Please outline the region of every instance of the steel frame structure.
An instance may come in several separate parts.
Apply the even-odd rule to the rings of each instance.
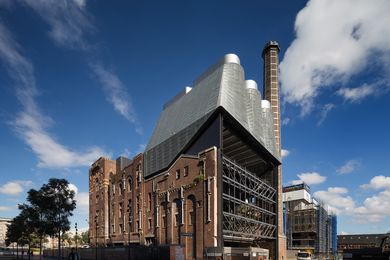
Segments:
[[[278,191],[254,174],[226,157],[222,156],[222,172],[223,192],[222,196],[223,214],[223,230],[224,240],[248,240],[255,241],[263,239],[276,239],[276,232],[277,204],[276,199]]]

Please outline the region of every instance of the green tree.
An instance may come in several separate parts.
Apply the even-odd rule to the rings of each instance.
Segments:
[[[48,234],[56,234],[58,241],[58,258],[61,259],[61,235],[70,229],[70,224],[69,217],[73,215],[73,211],[76,207],[76,201],[74,200],[75,192],[69,188],[69,183],[66,179],[61,179],[51,178],[48,183],[43,185],[39,192],[40,192],[43,200],[45,204],[45,213],[47,222]]]
[[[90,242],[89,235],[89,231],[85,231],[81,233],[80,245],[81,244],[89,244]]]
[[[72,212],[76,207],[76,202],[74,199],[75,194],[74,191],[70,190],[68,181],[64,179],[60,179],[52,178],[38,190],[32,189],[28,191],[27,203],[19,205],[20,212],[18,216],[13,219],[9,227],[7,234],[7,243],[9,244],[15,242],[19,245],[23,245],[28,243],[29,247],[36,237],[38,237],[40,242],[40,252],[42,256],[42,242],[45,236],[57,236],[58,240],[58,256],[60,259],[61,253],[61,234],[63,234],[70,229],[70,224],[69,217],[73,215]]]
[[[42,243],[46,235],[52,235],[55,233],[50,229],[51,225],[47,218],[48,206],[44,197],[41,191],[38,191],[34,189],[28,190],[27,200],[29,204],[23,204],[19,206],[20,209],[28,213],[28,223],[29,227],[32,232],[39,240],[40,255],[42,255]]]
[[[8,228],[6,234],[6,245],[8,246],[12,243],[16,243],[18,249],[19,245],[23,246],[27,244],[30,245],[30,239],[29,235],[31,234],[31,230],[28,224],[28,214],[27,212],[22,210],[19,214],[19,215],[14,218],[8,226]]]

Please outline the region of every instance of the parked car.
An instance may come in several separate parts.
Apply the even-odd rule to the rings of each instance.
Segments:
[[[312,260],[310,253],[306,252],[298,252],[297,255],[297,260]]]

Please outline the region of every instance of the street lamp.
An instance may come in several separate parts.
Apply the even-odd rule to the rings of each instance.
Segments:
[[[77,245],[78,233],[77,222],[75,222],[75,231],[76,237],[75,241],[76,245],[76,253],[78,249]]]
[[[97,251],[98,243],[97,241],[98,235],[97,220],[98,216],[96,213],[95,218],[95,259],[97,260]]]

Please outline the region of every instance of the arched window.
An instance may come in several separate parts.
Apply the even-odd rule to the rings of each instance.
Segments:
[[[128,179],[128,183],[127,188],[128,192],[131,192],[132,190],[132,180],[130,176]]]
[[[197,221],[196,214],[196,197],[193,195],[189,195],[187,198],[186,205],[187,219],[186,223],[188,223],[188,228],[186,229],[192,233],[192,245],[188,248],[187,255],[188,256],[192,256],[190,257],[196,258],[196,241],[197,237],[196,230]]]
[[[168,242],[168,234],[167,230],[168,224],[168,202],[162,202],[160,205],[160,213],[161,211],[160,218],[160,231],[161,243],[163,244],[167,244]]]
[[[119,195],[122,195],[123,187],[122,181],[119,181],[119,186],[118,184],[119,192],[118,190]]]
[[[173,214],[173,225],[177,232],[177,238],[175,242],[178,244],[181,244],[181,240],[182,214],[183,206],[182,208],[182,203],[181,199],[175,199],[173,202],[172,206],[173,210],[172,212]]]

